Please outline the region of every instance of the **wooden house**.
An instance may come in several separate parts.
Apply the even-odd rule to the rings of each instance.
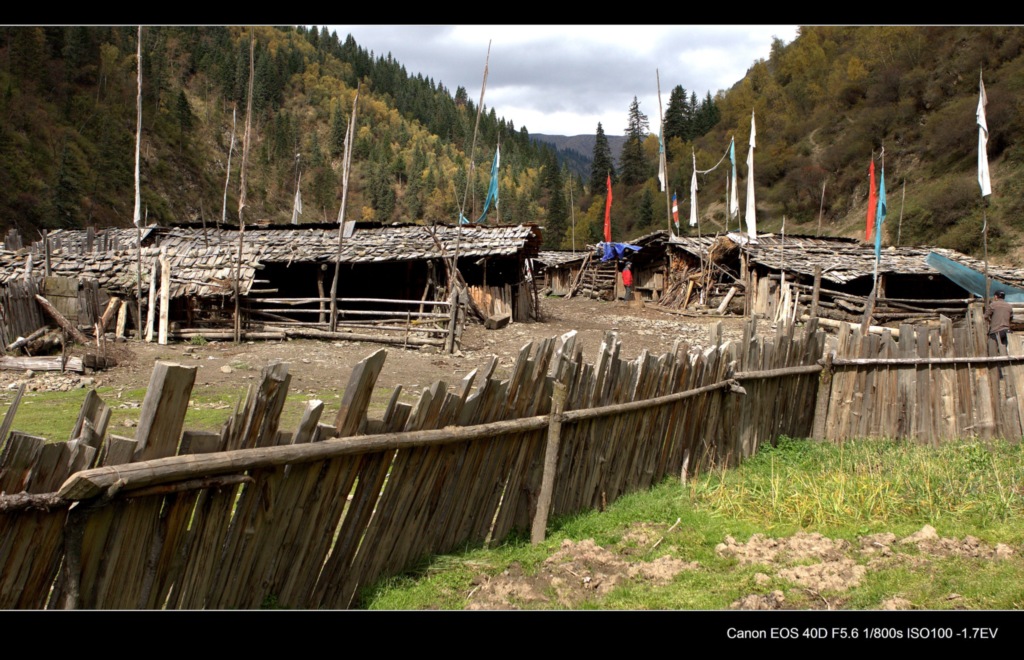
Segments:
[[[680,308],[697,305],[715,308],[731,288],[736,290],[732,310],[774,319],[799,317],[809,311],[817,279],[819,317],[860,322],[873,287],[875,268],[874,246],[849,238],[763,235],[753,242],[743,233],[731,233],[725,236],[673,237],[669,242],[671,253],[669,293],[664,302]],[[926,262],[928,255],[933,252],[972,269],[982,271],[985,263],[964,254],[944,248],[890,246],[882,249],[878,266],[878,286],[871,315],[875,322],[904,322],[945,316],[962,317],[975,297]],[[1024,280],[1024,269],[989,266],[988,271],[993,281],[1020,287]]]
[[[233,328],[235,315],[234,294],[237,285],[241,324],[255,331],[264,327],[326,329],[336,261],[339,267],[336,303],[343,326],[395,326],[398,321],[408,330],[418,319],[447,317],[452,261],[455,257],[475,308],[484,314],[507,311],[513,321],[527,321],[536,317],[537,293],[527,273],[527,260],[537,257],[541,240],[541,230],[534,225],[465,227],[409,225],[349,224],[340,238],[337,224],[333,224],[296,227],[246,227],[242,233],[235,228],[183,227],[60,231],[17,251],[0,251],[0,283],[34,273],[94,280],[108,294],[135,300],[141,288],[144,307],[153,308],[161,259],[165,259],[169,273],[169,318],[176,331],[186,337],[190,331]],[[143,328],[143,320],[134,319],[133,326]],[[142,237],[141,259],[137,244]]]

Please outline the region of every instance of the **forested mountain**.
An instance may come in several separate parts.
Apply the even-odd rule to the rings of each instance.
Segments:
[[[665,112],[669,191],[678,193],[682,233],[698,231],[687,227],[693,159],[698,171],[698,212],[703,234],[738,228],[738,219],[725,217],[729,140],[734,137],[742,216],[746,193],[747,155],[752,112],[756,113],[755,175],[758,229],[778,232],[785,217],[787,233],[817,234],[835,235],[865,238],[869,162],[874,157],[879,177],[883,164],[888,202],[883,245],[931,244],[981,255],[983,220],[989,223],[989,251],[1010,260],[1024,257],[1021,238],[1024,233],[1024,145],[1024,27],[802,27],[793,43],[774,42],[769,58],[754,62],[745,77],[728,90],[718,92],[701,120],[692,109],[707,105],[710,94],[699,104],[693,92],[673,90],[673,100],[689,97],[690,129],[674,129],[669,111]],[[612,215],[613,237],[624,240],[649,230],[668,227],[666,195],[657,184],[658,146],[656,135],[648,134],[643,144],[647,178],[641,183],[616,182]],[[988,148],[994,193],[983,202],[977,180],[979,76],[983,73],[987,97]],[[604,190],[584,200],[576,233],[599,241],[604,213]],[[623,108],[623,120],[628,122],[631,108]]]
[[[347,215],[348,219],[454,223],[464,198],[471,218],[484,200],[496,144],[501,146],[501,222],[545,222],[549,193],[541,183],[541,169],[552,160],[551,148],[531,142],[528,134],[486,108],[480,119],[473,192],[465,193],[477,109],[464,88],[451,92],[435,80],[409,76],[402,65],[389,56],[373,56],[349,38],[343,40],[325,29],[255,27],[253,134],[248,170],[247,221],[290,222],[297,178],[300,174],[305,222],[336,220],[340,204],[341,155],[357,83],[360,87]],[[17,227],[34,238],[36,228],[129,225],[133,214],[137,27],[0,27],[0,224]],[[143,126],[142,135],[142,200],[148,222],[220,221],[234,117],[235,144],[227,193],[227,221],[237,222],[241,152],[249,74],[250,29],[242,27],[144,27],[142,33]]]
[[[731,89],[703,95],[676,80],[665,112],[669,192],[677,192],[685,234],[694,159],[699,172],[698,209],[703,233],[724,231],[728,141],[734,137],[742,205],[745,195],[751,111],[756,113],[755,179],[759,229],[778,230],[785,216],[789,233],[817,233],[820,213],[822,234],[863,236],[870,159],[884,169],[889,202],[884,244],[930,243],[980,253],[983,216],[990,222],[990,251],[1012,253],[1024,228],[1021,218],[1024,116],[1024,27],[802,27],[793,43],[774,42],[769,58],[757,61]],[[472,195],[465,195],[476,108],[466,89],[449,90],[428,77],[412,76],[392,57],[376,55],[324,28],[255,27],[253,139],[249,165],[247,220],[289,222],[297,176],[300,172],[306,222],[336,219],[339,207],[342,145],[357,85],[360,90],[347,218],[391,221],[454,222],[464,198],[472,219],[484,199],[495,146],[501,144],[500,220],[543,224],[547,246],[570,246],[573,219],[577,241],[601,239],[607,173],[614,174],[613,237],[622,241],[667,225],[668,196],[657,184],[659,142],[646,107],[623,107],[621,125],[604,127],[629,147],[628,157],[588,172],[598,135],[588,136],[585,145],[545,135],[542,142],[485,107],[477,141]],[[27,236],[42,228],[129,225],[134,201],[136,27],[0,27],[0,226],[17,225]],[[234,110],[237,123],[226,216],[236,223],[249,61],[249,27],[144,27],[143,32],[143,203],[149,222],[220,221]],[[994,195],[982,202],[976,178],[978,80],[984,74]],[[579,154],[559,161],[549,141]]]
[[[883,245],[931,244],[981,254],[983,211],[989,222],[989,250],[1012,254],[1024,230],[1022,180],[1024,121],[1024,29],[1017,27],[802,27],[792,44],[774,43],[769,58],[754,63],[743,80],[717,97],[721,121],[696,143],[698,170],[710,167],[722,157],[731,136],[735,136],[738,167],[743,182],[752,109],[756,114],[755,175],[760,228],[778,230],[785,215],[788,232],[815,233],[822,214],[822,233],[864,237],[869,161],[874,156],[879,176],[884,163],[888,206]],[[993,195],[983,203],[977,179],[978,129],[976,119],[981,73],[987,94],[988,151],[993,181]],[[708,215],[724,219],[724,173],[721,169],[702,177],[698,199],[719,202]],[[689,168],[682,168],[675,181],[689,180]]]

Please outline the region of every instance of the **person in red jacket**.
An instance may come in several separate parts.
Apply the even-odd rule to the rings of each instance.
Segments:
[[[625,289],[624,300],[628,302],[632,300],[633,278],[631,264],[627,262],[622,272],[622,281]]]

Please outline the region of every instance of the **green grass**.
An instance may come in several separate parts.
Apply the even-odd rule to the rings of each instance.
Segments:
[[[1024,444],[964,442],[932,448],[894,441],[858,441],[835,445],[783,438],[776,447],[768,447],[736,469],[707,473],[682,485],[672,478],[649,491],[620,498],[603,513],[589,512],[552,521],[547,541],[534,547],[524,538],[512,538],[493,550],[474,549],[425,561],[404,575],[386,579],[362,592],[362,606],[371,609],[462,609],[484,576],[498,576],[516,563],[526,575],[534,575],[565,539],[590,539],[633,562],[650,561],[665,554],[700,566],[680,573],[667,585],[657,586],[629,580],[606,595],[574,605],[580,609],[725,609],[742,596],[783,590],[786,608],[878,609],[887,599],[904,598],[916,609],[1020,609],[1024,604],[1019,585],[1024,583],[1024,527],[1018,523],[1024,513]],[[788,564],[741,564],[735,558],[719,556],[714,548],[728,535],[743,543],[756,533],[782,539],[802,530],[852,542],[845,555],[868,569],[860,585],[836,593],[818,593],[791,582],[777,573]],[[918,551],[917,546],[895,544],[896,556],[882,559],[857,552],[857,537],[891,531],[899,540],[929,524],[943,537],[975,536],[990,547],[1002,542],[1015,550],[1009,558],[947,556]],[[646,525],[661,537],[657,547],[638,545],[625,536],[638,525]],[[554,602],[523,606],[560,609]],[[811,564],[817,560],[805,559],[794,564]]]
[[[770,529],[775,526],[813,527],[823,533],[891,531],[895,533],[926,522],[957,532],[961,529],[987,530],[996,535],[1010,534],[1019,542],[1024,536],[1017,522],[1024,511],[1024,444],[998,441],[986,444],[978,442],[947,443],[936,449],[905,442],[876,440],[847,442],[838,445],[782,439],[776,447],[766,447],[737,470],[717,472],[692,483],[690,496],[719,515],[747,517]]]
[[[64,441],[68,439],[76,421],[87,389],[77,389],[65,392],[25,392],[15,416],[12,429],[52,441]],[[244,401],[248,386],[196,385],[193,389],[184,423],[184,429],[199,431],[219,431],[239,403]],[[130,437],[134,435],[147,388],[121,389],[98,387],[97,392],[112,411],[107,433]],[[320,423],[333,423],[344,388],[325,388],[314,393],[308,391],[289,393],[282,411],[280,429],[293,432],[300,420],[307,401],[318,398],[325,401]],[[372,397],[369,410],[371,416],[381,414],[393,390],[387,388],[377,388]],[[0,394],[0,409],[4,414],[14,395],[14,391],[5,391]]]

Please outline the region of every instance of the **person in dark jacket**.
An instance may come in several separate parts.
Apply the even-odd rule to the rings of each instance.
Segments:
[[[988,335],[1003,347],[1003,352],[1008,343],[1007,339],[1013,312],[1011,305],[1005,301],[1005,291],[996,291],[984,315],[989,327]]]

